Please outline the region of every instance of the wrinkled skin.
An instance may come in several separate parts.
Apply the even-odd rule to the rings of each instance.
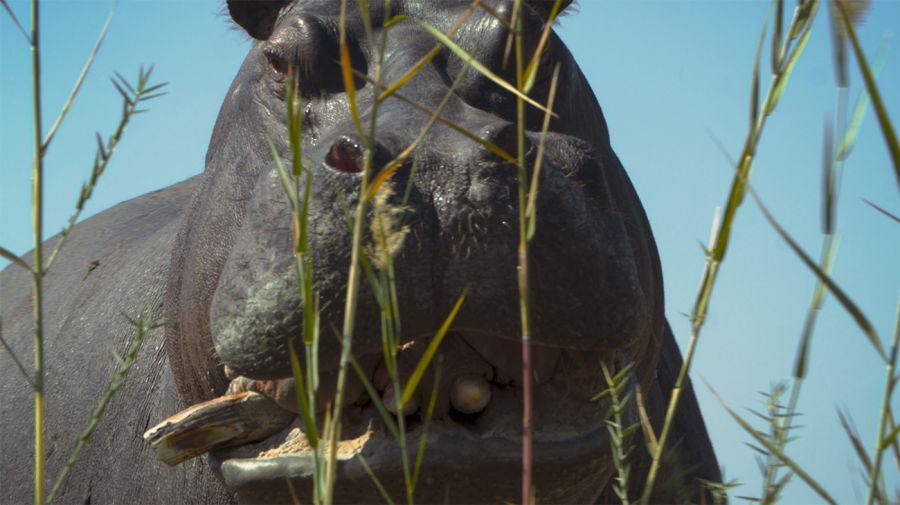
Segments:
[[[116,312],[147,305],[168,316],[164,340],[152,340],[82,459],[62,490],[61,501],[112,502],[135,498],[140,502],[291,502],[284,479],[290,479],[307,503],[311,468],[308,453],[258,459],[259,452],[280,445],[285,434],[250,446],[213,453],[208,459],[167,469],[139,440],[144,428],[184,407],[222,395],[230,385],[224,371],[263,384],[291,377],[287,345],[301,333],[303,308],[296,289],[290,213],[266,139],[286,161],[291,157],[285,119],[285,73],[296,70],[303,106],[303,162],[312,175],[310,240],[323,327],[320,355],[323,397],[333,386],[341,347],[330,331],[342,325],[351,239],[339,201],[358,202],[362,153],[338,65],[338,0],[311,0],[295,2],[232,0],[227,3],[231,18],[256,41],[229,92],[215,126],[203,175],[120,205],[79,225],[47,284],[49,419],[51,476],[68,452],[68,443],[92,401],[65,401],[98,396],[109,370],[96,366],[99,349],[124,348],[134,332]],[[530,248],[532,323],[535,361],[535,483],[539,502],[617,501],[608,484],[614,471],[603,417],[609,404],[590,398],[604,387],[600,362],[615,370],[632,361],[657,433],[681,359],[664,316],[661,268],[650,228],[635,191],[610,146],[607,127],[595,98],[564,44],[552,34],[531,97],[545,104],[553,68],[560,65],[560,81],[541,174],[536,232]],[[406,190],[410,197],[401,219],[410,230],[394,261],[402,317],[403,363],[412,363],[463,291],[467,298],[445,343],[435,419],[431,425],[416,502],[492,502],[520,500],[521,417],[520,334],[516,272],[518,229],[515,167],[445,125],[436,124],[416,153],[416,171],[409,161],[394,174],[389,204],[399,206]],[[444,50],[399,92],[434,111],[458,78],[442,116],[515,154],[515,98]],[[686,390],[676,422],[673,459],[684,472],[663,472],[656,501],[699,500],[698,478],[719,480],[717,465],[691,389]],[[375,408],[352,380],[346,403],[345,434],[397,499],[402,479],[399,447],[382,432],[362,436]],[[29,416],[23,414],[28,392],[3,354],[0,421],[22,437],[2,437],[3,475],[29,468]],[[429,116],[396,99],[387,99],[378,108],[373,167],[376,172],[416,138]],[[512,65],[502,66],[507,28],[482,9],[475,9],[454,40],[492,70],[513,82]],[[379,311],[367,281],[362,280],[353,351],[380,390],[384,390]],[[31,327],[27,276],[8,267],[1,275],[3,335],[25,356]],[[386,39],[382,80],[393,83],[435,45],[432,36],[408,20],[394,27]],[[471,3],[465,0],[393,1],[392,13],[421,19],[447,33]],[[356,2],[349,1],[347,21],[348,45],[355,70],[375,76],[378,50],[369,45]],[[338,502],[382,501],[356,458],[338,462]],[[450,399],[454,378],[475,375],[489,383],[493,397],[483,412],[462,416]],[[552,1],[525,1],[526,52],[533,52]],[[371,124],[375,88],[358,78],[356,92],[363,125]],[[534,160],[543,113],[529,107],[526,124],[527,155]],[[632,493],[638,493],[649,462],[638,434],[632,467]],[[31,491],[28,478],[0,490],[0,501],[23,502]],[[377,28],[388,18],[383,1],[370,1],[370,19]],[[421,412],[408,416],[411,441],[420,436]],[[436,377],[428,373],[416,401],[424,405]],[[488,2],[502,15],[510,15],[512,0]],[[100,261],[97,271],[82,279],[86,263]]]

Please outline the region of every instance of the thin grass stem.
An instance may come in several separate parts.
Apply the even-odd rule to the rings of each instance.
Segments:
[[[787,466],[793,471],[817,493],[823,500],[832,505],[836,505],[837,503],[824,488],[801,467],[782,451],[769,441],[765,436],[761,434],[729,407],[710,384],[705,383],[715,397],[723,406],[732,418],[759,443],[781,460]]]
[[[61,251],[85,206],[92,196],[95,188],[100,178],[104,173],[132,117],[142,111],[137,106],[148,100],[161,96],[166,93],[153,93],[166,85],[165,83],[148,86],[153,69],[152,65],[147,71],[140,70],[137,84],[134,88],[123,78],[117,75],[117,80],[112,81],[115,86],[122,96],[123,102],[122,116],[114,132],[104,144],[98,133],[97,138],[98,147],[91,173],[88,180],[83,184],[76,207],[59,236],[50,255],[45,267],[45,273],[51,269]],[[41,156],[46,152],[46,144],[41,150]],[[126,92],[123,88],[129,88]]]
[[[529,182],[525,162],[525,97],[523,91],[525,86],[523,42],[522,0],[516,0],[513,8],[515,57],[517,85],[516,101],[517,119],[517,168],[519,244],[518,249],[518,287],[521,333],[523,405],[522,429],[522,505],[531,503],[533,482],[533,428],[532,424],[533,412],[532,398],[533,390],[532,356],[529,314],[529,292],[528,229],[526,213],[529,188]]]
[[[32,175],[32,203],[34,250],[34,265],[32,270],[33,286],[34,352],[34,499],[35,505],[42,505],[44,501],[44,388],[43,317],[43,279],[44,275],[42,239],[43,235],[43,174],[44,164],[42,142],[41,50],[40,41],[40,0],[32,0],[32,15],[31,38],[33,109],[34,133],[34,155]]]
[[[79,75],[74,86],[57,118],[47,134],[42,144],[42,150],[46,151],[67,114],[77,95],[107,33],[113,17],[113,10],[108,15],[94,46],[90,53],[88,58]]]
[[[881,475],[881,470],[883,455],[887,447],[883,442],[890,412],[891,412],[890,402],[894,392],[895,384],[894,372],[896,368],[898,353],[898,345],[900,345],[900,300],[898,300],[897,309],[897,319],[894,330],[889,359],[886,365],[886,378],[877,431],[873,464],[869,480],[869,488],[866,503],[872,505],[877,491],[878,481]]]
[[[34,383],[30,375],[12,349],[3,337],[2,334],[2,321],[0,321],[0,343],[13,361],[22,376],[32,389],[34,389]]]
[[[373,161],[374,135],[376,129],[379,101],[374,101],[371,112],[370,137],[364,136],[356,107],[351,63],[346,38],[346,0],[342,0],[339,24],[342,70],[355,125],[366,147],[358,202],[354,213],[351,261],[349,268],[342,333],[341,351],[333,415],[331,421],[333,427],[329,441],[329,450],[327,457],[326,484],[324,502],[329,505],[333,502],[339,426],[348,366],[350,359],[359,289],[360,265],[364,219],[366,214],[366,196]],[[377,53],[375,69],[375,81],[377,85],[381,83],[387,33],[384,29]],[[385,6],[386,18],[390,18],[391,1],[387,0]],[[365,7],[361,0],[361,9]]]
[[[0,256],[8,260],[12,263],[24,269],[29,272],[31,272],[31,266],[23,259],[0,245]]]
[[[659,440],[647,476],[640,503],[648,504],[659,469],[662,455],[669,438],[682,393],[687,384],[688,376],[707,313],[720,264],[724,259],[730,239],[734,218],[746,191],[757,146],[767,118],[775,109],[797,60],[805,47],[818,9],[818,0],[811,0],[796,8],[794,17],[787,30],[788,36],[784,41],[785,45],[790,44],[796,32],[800,38],[788,56],[781,73],[774,74],[755,123],[747,135],[737,169],[737,173],[733,179],[721,225],[710,247],[700,286],[693,310],[691,334],[682,365],[672,390]]]
[[[20,31],[29,45],[33,44],[32,40],[8,4],[6,0],[0,0],[0,4],[1,4],[7,12],[13,22]]]
[[[65,466],[58,476],[53,487],[47,497],[47,502],[52,501],[67,476],[77,463],[82,448],[90,441],[97,426],[110,402],[118,391],[136,361],[139,352],[149,333],[162,325],[154,322],[148,312],[140,315],[136,321],[128,320],[137,330],[134,339],[128,348],[124,359],[116,356],[117,366],[112,378],[91,415],[88,423],[85,429],[78,439]]]

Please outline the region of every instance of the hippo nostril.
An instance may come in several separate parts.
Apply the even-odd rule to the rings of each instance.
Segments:
[[[360,145],[346,137],[341,137],[330,148],[325,158],[326,165],[337,171],[345,173],[359,173],[363,171],[363,151]]]
[[[516,126],[512,124],[502,124],[504,125],[490,126],[481,131],[481,138],[495,145],[513,157],[517,156],[518,148],[518,136]],[[526,137],[526,153],[528,149],[528,141]]]

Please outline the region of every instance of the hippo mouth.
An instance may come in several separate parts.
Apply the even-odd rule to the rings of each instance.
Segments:
[[[404,408],[405,446],[389,430],[368,393],[358,384],[348,386],[337,453],[335,500],[346,504],[384,500],[380,485],[393,501],[405,499],[405,470],[411,473],[421,444],[424,450],[413,499],[426,503],[514,502],[520,498],[522,458],[522,402],[520,344],[469,330],[448,334],[442,345],[444,353],[421,384],[420,391]],[[165,460],[164,452],[181,459],[209,451],[209,464],[241,503],[288,503],[309,501],[313,495],[315,461],[314,450],[296,408],[292,379],[257,381],[235,376],[227,396],[191,408],[207,417],[187,422],[183,413],[172,417],[148,431],[145,437]],[[533,413],[534,488],[540,502],[586,502],[594,499],[613,471],[605,422],[609,401],[594,399],[604,388],[601,361],[618,367],[622,357],[610,352],[573,350],[533,345],[534,366]],[[389,406],[393,387],[379,366],[374,366],[369,380]],[[419,342],[404,344],[397,359],[400,367],[421,355]],[[372,355],[358,361],[373,362]],[[208,414],[218,408],[224,413]]]

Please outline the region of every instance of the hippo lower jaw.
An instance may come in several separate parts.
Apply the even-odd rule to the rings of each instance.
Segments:
[[[593,396],[604,388],[600,360],[611,362],[610,353],[555,350],[559,361],[554,374],[534,386],[534,483],[538,500],[544,502],[589,502],[599,493],[613,472],[605,417],[609,407],[609,400],[594,401]],[[521,388],[515,384],[500,385],[493,381],[490,402],[482,413],[463,415],[451,409],[444,417],[428,422],[423,462],[415,493],[415,501],[425,503],[516,502],[521,496]],[[313,453],[299,420],[295,419],[291,425],[263,441],[210,453],[209,460],[212,468],[242,503],[294,503],[293,492],[304,502],[310,501],[314,480],[313,475],[315,463]],[[384,500],[365,468],[366,463],[394,501],[404,501],[404,471],[401,445],[389,434],[372,403],[359,402],[344,409],[336,472],[335,501],[345,503],[370,503]],[[407,415],[406,443],[409,465],[413,466],[425,426],[423,413]],[[634,422],[635,412],[627,412]]]

